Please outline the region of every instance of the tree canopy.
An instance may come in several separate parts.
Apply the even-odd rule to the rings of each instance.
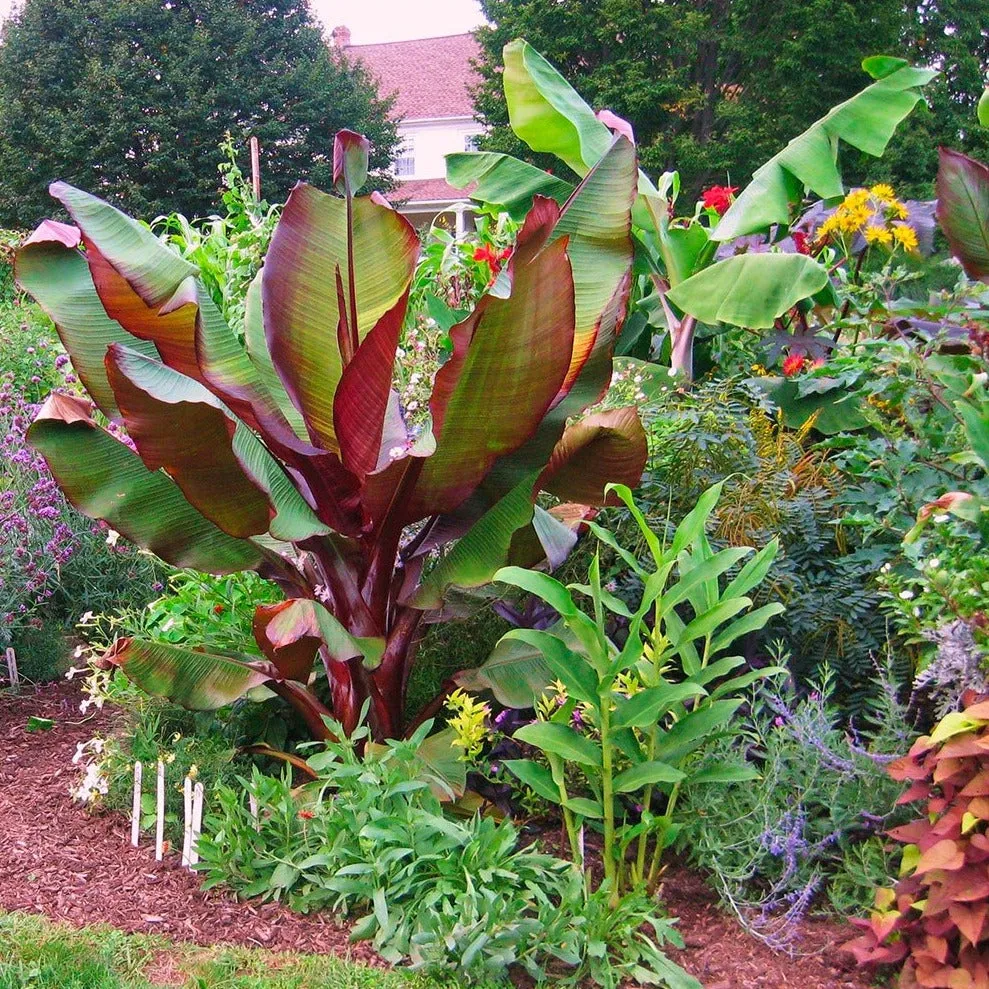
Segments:
[[[595,108],[609,108],[632,122],[645,169],[654,174],[676,167],[691,192],[716,181],[742,185],[759,165],[836,104],[854,95],[870,81],[861,68],[862,59],[875,53],[899,56],[943,70],[928,94],[932,106],[899,133],[885,163],[849,161],[849,171],[901,181],[912,195],[929,191],[936,169],[936,144],[947,143],[971,150],[986,138],[975,125],[975,108],[989,64],[989,36],[973,0],[916,0],[907,6],[895,0],[577,0],[549,5],[541,0],[480,0],[490,25],[476,32],[482,49],[479,67],[483,80],[475,96],[478,114],[492,129],[486,147],[533,159],[510,132],[500,79],[501,49],[508,40],[522,36],[550,60]]]
[[[219,146],[227,130],[238,140],[256,134],[263,148],[263,190],[268,200],[283,199],[299,178],[330,188],[334,133],[343,127],[358,130],[370,137],[372,169],[387,169],[396,143],[395,125],[388,120],[389,101],[381,100],[364,70],[332,56],[304,0],[26,0],[4,26],[0,43],[0,225],[28,227],[53,210],[46,186],[56,178],[81,186],[146,219],[176,209],[193,216],[211,212],[217,199]]]

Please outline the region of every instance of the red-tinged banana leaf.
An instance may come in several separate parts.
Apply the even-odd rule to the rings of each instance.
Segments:
[[[939,150],[939,167],[936,184],[937,198],[937,218],[949,242],[952,252],[961,263],[967,275],[971,278],[989,282],[989,166],[957,151],[942,147]]]
[[[373,669],[379,664],[385,648],[385,640],[381,637],[358,637],[349,633],[330,611],[318,601],[300,598],[280,603],[265,610],[268,615],[262,638],[258,638],[259,646],[268,654],[267,646],[275,651],[272,655],[302,640],[325,645],[330,656],[336,661],[341,663],[359,659],[366,668]]]
[[[42,454],[70,502],[87,517],[104,521],[130,541],[149,550],[173,565],[221,575],[256,568],[266,558],[263,550],[251,541],[230,537],[192,507],[166,473],[148,470],[137,453],[96,425],[89,402],[65,395],[51,396],[26,434],[29,443]]]
[[[333,180],[336,191],[343,196],[354,196],[367,180],[370,144],[365,136],[353,131],[345,129],[337,132],[334,142],[333,167]]]
[[[323,522],[339,532],[353,536],[359,531],[361,523],[358,480],[345,469],[336,455],[317,448],[308,440],[304,420],[291,403],[271,364],[260,320],[261,290],[259,281],[255,280],[248,294],[246,329],[248,344],[254,343],[254,357],[250,357],[230,330],[208,296],[203,292],[196,332],[196,354],[204,380],[240,419],[260,432],[266,444],[292,471],[301,492]]]
[[[119,416],[114,397],[106,377],[104,359],[108,345],[121,342],[148,356],[158,356],[154,346],[133,337],[107,316],[94,286],[89,267],[83,255],[46,221],[16,254],[14,271],[18,286],[32,296],[52,319],[77,375],[101,411],[110,419]]]
[[[392,309],[385,313],[360,344],[353,358],[344,369],[337,387],[333,406],[334,430],[339,444],[341,460],[346,468],[361,478],[377,469],[381,456],[386,421],[393,392],[392,385],[395,358],[409,296],[407,290]],[[405,431],[399,415],[399,426]]]
[[[61,202],[81,231],[88,249],[92,246],[125,278],[148,306],[158,309],[165,305],[185,280],[198,274],[198,268],[161,244],[149,229],[97,197],[62,182],[55,182],[49,188],[50,194]]]
[[[527,472],[545,467],[568,421],[602,396],[611,382],[613,347],[627,308],[632,266],[631,212],[637,177],[634,147],[622,136],[614,140],[606,154],[583,180],[563,208],[552,237],[566,237],[574,280],[576,325],[573,351],[565,382],[552,407],[530,439],[518,450],[497,460],[482,486],[483,499],[474,499],[480,511],[512,489]]]
[[[248,289],[245,302],[245,346],[248,357],[256,372],[264,389],[271,397],[297,437],[308,442],[308,432],[301,414],[292,403],[272,363],[265,337],[262,309],[262,271],[258,272]],[[208,370],[203,368],[212,384],[213,379]],[[221,367],[231,361],[231,357],[227,356]],[[231,352],[235,360],[236,355]]]
[[[264,605],[256,608],[252,623],[252,629],[254,637],[263,654],[276,664],[284,677],[306,684],[312,672],[313,664],[321,642],[319,635],[302,629],[293,637],[286,639],[282,636],[276,635],[277,642],[268,634],[268,627],[276,616],[287,609],[292,609],[296,601],[284,601],[271,605]]]
[[[479,518],[427,575],[408,603],[413,608],[424,610],[434,609],[441,605],[444,593],[451,587],[470,588],[489,583],[494,574],[507,560],[515,532],[529,524],[533,516],[533,486],[536,476],[533,472]]]
[[[234,702],[256,687],[266,686],[289,701],[304,719],[316,738],[326,738],[329,733],[323,720],[333,713],[302,684],[292,679],[272,661],[243,656],[209,654],[168,644],[122,638],[104,658],[123,670],[130,680],[147,693],[166,698],[190,710],[214,710]]]
[[[409,288],[419,248],[418,237],[410,224],[396,212],[365,197],[345,201],[301,183],[291,192],[271,241],[262,286],[265,333],[272,362],[295,406],[303,413],[312,438],[328,451],[340,452],[333,421],[334,397],[345,363],[335,338],[342,316],[360,342]],[[341,312],[336,280],[338,270],[344,287],[345,309],[356,305],[356,327],[352,312]]]
[[[526,238],[544,236],[538,218],[533,226],[525,224],[508,270],[512,294],[505,300],[486,295],[468,319],[451,330],[453,353],[436,375],[430,404],[437,451],[425,461],[413,494],[405,508],[405,521],[454,510],[474,491],[498,457],[514,452],[535,433],[555,398],[570,366],[574,330],[573,285],[565,240],[557,240],[527,262]]]
[[[619,483],[634,487],[639,483],[648,457],[647,438],[635,408],[627,407],[592,414],[566,428],[538,482],[538,487],[563,499],[584,505],[595,506],[618,502],[614,496],[608,497],[604,489],[608,484]]]
[[[108,375],[126,427],[148,469],[163,469],[174,479],[191,505],[228,534],[242,538],[269,532],[274,538],[294,543],[329,532],[268,450],[248,427],[236,419],[211,392],[195,381],[166,366],[115,344],[109,349],[106,361]]]

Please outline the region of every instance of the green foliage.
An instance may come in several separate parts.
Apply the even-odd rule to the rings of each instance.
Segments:
[[[237,150],[228,134],[220,146],[226,158],[219,166],[224,191],[222,198],[225,213],[191,221],[178,212],[157,218],[153,225],[161,240],[197,267],[204,286],[223,317],[240,340],[244,339],[248,289],[260,269],[278,218],[279,207],[255,200],[252,188],[237,164]]]
[[[904,711],[888,683],[870,713],[870,722],[842,728],[843,712],[833,704],[827,679],[804,696],[766,690],[755,692],[743,729],[735,738],[718,741],[705,754],[700,765],[715,768],[746,754],[758,770],[759,778],[748,783],[696,788],[686,794],[678,816],[683,824],[679,843],[694,865],[706,871],[725,904],[731,907],[753,933],[777,947],[789,947],[805,914],[824,900],[841,917],[861,910],[871,902],[873,890],[895,872],[896,858],[883,848],[882,830],[905,818],[894,806],[900,790],[887,776],[885,766],[903,746],[908,730]]]
[[[127,210],[154,217],[178,207],[187,216],[206,215],[214,210],[219,144],[228,131],[239,144],[255,134],[263,147],[263,192],[272,201],[282,201],[297,178],[305,177],[328,188],[331,184],[333,133],[346,126],[361,129],[373,137],[372,165],[380,179],[396,144],[395,126],[388,116],[389,102],[376,96],[373,82],[361,68],[332,57],[308,4],[297,0],[221,0],[201,8],[152,0],[83,0],[27,0],[4,25],[0,55],[0,224],[28,226],[40,221],[52,207],[44,191],[51,180],[62,179],[105,192]]]
[[[371,939],[384,958],[433,972],[452,971],[469,980],[505,978],[510,967],[520,966],[541,983],[552,973],[553,984],[576,985],[589,975],[598,985],[615,987],[623,976],[633,974],[652,984],[668,977],[670,987],[695,985],[666,960],[658,946],[677,937],[670,922],[655,916],[655,905],[638,897],[624,902],[616,914],[601,897],[586,897],[582,879],[566,862],[518,845],[518,834],[512,823],[479,816],[457,821],[444,817],[435,788],[443,782],[425,771],[420,750],[432,723],[426,723],[407,741],[368,746],[362,759],[350,742],[325,742],[307,761],[317,780],[293,792],[288,776],[276,779],[257,773],[217,792],[218,812],[208,818],[199,850],[207,887],[228,883],[241,895],[283,900],[301,911],[329,908],[358,916],[352,936]],[[260,814],[256,820],[245,804],[245,790],[257,799]],[[351,735],[358,742],[367,735],[362,727]],[[650,924],[650,936],[638,929]]]
[[[512,567],[499,571],[495,578],[534,594],[559,613],[562,627],[545,631],[518,629],[505,637],[529,644],[555,683],[556,703],[539,703],[537,721],[516,730],[514,738],[540,751],[549,765],[527,760],[507,760],[504,765],[539,796],[561,806],[575,864],[584,867],[579,831],[585,820],[602,829],[605,879],[615,905],[625,888],[656,888],[664,850],[675,841],[679,828],[673,817],[680,794],[696,786],[755,778],[743,761],[696,773],[693,761],[707,743],[734,730],[732,720],[742,701],[741,690],[755,681],[782,671],[775,668],[737,672],[745,658],[729,653],[737,639],[760,628],[783,608],[775,602],[754,610],[748,593],[760,585],[779,547],[774,541],[756,554],[748,547],[714,552],[704,530],[721,492],[720,484],[706,491],[666,541],[652,531],[625,487],[614,489],[633,517],[648,550],[641,561],[617,543],[613,534],[593,523],[591,529],[603,545],[614,549],[640,589],[632,604],[602,585],[599,556],[592,560],[587,583],[566,586],[545,575]],[[627,637],[620,648],[608,636],[607,613],[627,620]],[[574,794],[568,785],[567,769],[577,770],[585,796]],[[575,603],[573,591],[591,598],[593,619]],[[489,678],[504,675],[489,664],[478,672]],[[735,577],[723,583],[722,576],[732,569]],[[643,809],[630,813],[629,801]]]
[[[712,181],[743,185],[756,168],[789,140],[861,87],[860,64],[866,57],[882,51],[924,65],[952,67],[931,89],[931,111],[921,110],[894,139],[889,158],[879,162],[850,155],[846,163],[852,179],[891,180],[908,188],[912,195],[927,197],[936,167],[936,145],[956,146],[962,134],[969,154],[985,150],[985,135],[971,124],[989,66],[989,51],[978,11],[963,0],[900,5],[889,0],[767,4],[750,0],[711,0],[643,5],[626,0],[604,6],[587,0],[548,7],[536,0],[484,0],[481,7],[490,25],[479,30],[483,82],[474,101],[480,116],[493,129],[484,147],[550,165],[548,157],[533,156],[510,130],[499,71],[504,44],[523,36],[577,86],[594,107],[608,108],[632,122],[647,170],[655,174],[677,167],[691,198]]]

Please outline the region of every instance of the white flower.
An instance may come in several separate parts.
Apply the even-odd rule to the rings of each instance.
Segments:
[[[891,565],[889,563],[885,563],[880,569],[880,572],[884,573],[888,573],[891,569]]]
[[[73,666],[65,673],[65,678],[68,680],[72,680],[75,676],[79,674],[83,674],[88,672],[88,668],[77,668]]]
[[[111,547],[115,547],[120,535],[117,531],[110,529],[108,532],[106,540],[107,545]]]
[[[402,457],[405,452],[405,448],[401,446],[395,446],[389,449],[388,454],[390,460],[394,461]]]
[[[84,624],[92,620],[94,616],[92,611],[87,611],[81,616],[80,620],[80,624]]]
[[[940,567],[941,563],[940,559],[935,557],[936,558],[931,558],[928,562],[928,567],[931,569],[936,569]]]
[[[86,750],[86,742],[79,742],[76,746],[76,751],[72,758],[72,764],[78,764],[82,759]]]
[[[944,513],[933,516],[933,521],[936,523],[943,523],[949,520],[949,514]]]
[[[409,384],[414,385],[418,383],[421,378],[421,374],[418,372],[413,372],[409,377]]]
[[[419,405],[418,401],[412,400],[414,401],[409,402],[407,406],[407,411],[412,412],[418,409]]]
[[[904,600],[909,600],[913,599],[915,595],[912,590],[905,590],[899,593],[899,597]]]
[[[330,592],[327,586],[323,585],[316,585],[314,588],[314,593],[317,599],[318,600],[324,603],[328,602],[330,598]]]
[[[73,652],[73,658],[80,659],[84,651],[82,645],[77,645]]]

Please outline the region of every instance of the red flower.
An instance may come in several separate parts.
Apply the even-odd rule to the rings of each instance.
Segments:
[[[225,610],[225,606],[222,604],[216,604],[213,609],[214,613],[218,615],[223,613]]]
[[[300,810],[297,815],[299,819],[306,820],[312,820],[315,816],[314,812],[307,810]]]
[[[498,263],[498,255],[490,245],[481,245],[473,252],[473,260],[479,262],[485,262],[492,266]]]
[[[702,192],[702,201],[704,208],[714,210],[720,216],[726,212],[733,201],[734,193],[738,191],[739,187],[723,186],[712,186]]]
[[[799,373],[804,369],[807,360],[805,355],[800,353],[791,353],[783,360],[782,371],[784,376],[791,377]]]
[[[811,252],[809,244],[809,239],[806,233],[799,231],[792,231],[791,236],[794,242],[797,253],[810,256]]]

